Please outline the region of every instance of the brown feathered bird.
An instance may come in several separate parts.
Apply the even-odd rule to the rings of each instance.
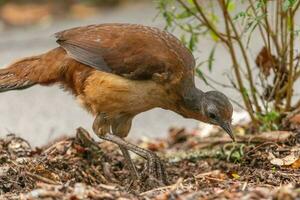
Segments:
[[[0,70],[0,92],[23,89],[37,84],[49,86],[55,83],[59,83],[72,92],[83,106],[96,117],[93,126],[94,132],[101,138],[117,144],[121,149],[128,167],[131,171],[134,178],[139,180],[140,176],[131,160],[128,150],[133,152],[147,159],[148,163],[147,173],[149,177],[164,182],[165,174],[159,158],[153,153],[127,142],[123,138],[127,136],[131,127],[132,119],[139,113],[158,107],[173,111],[187,118],[191,118],[220,126],[233,138],[231,128],[232,106],[225,94],[215,91],[203,92],[195,87],[194,76],[195,59],[189,50],[181,44],[179,40],[169,33],[158,29],[141,25],[129,24],[102,24],[75,28],[56,33],[57,42],[60,46],[41,55],[25,58],[12,64],[7,68]]]

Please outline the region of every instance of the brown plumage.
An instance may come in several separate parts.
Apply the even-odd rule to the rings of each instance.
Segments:
[[[158,107],[171,110],[180,114],[185,117],[192,118],[221,126],[232,136],[230,125],[232,113],[232,107],[226,96],[219,92],[213,91],[204,93],[195,87],[194,78],[195,59],[188,49],[183,46],[178,39],[169,33],[155,28],[140,25],[126,24],[103,24],[70,29],[56,34],[57,43],[61,46],[43,54],[21,60],[0,71],[0,92],[16,89],[23,89],[36,84],[47,85],[58,83],[62,85],[73,93],[81,104],[96,117],[93,129],[100,138],[111,141],[119,145],[125,157],[125,161],[132,172],[133,178],[140,178],[130,159],[128,152],[130,150],[149,160],[149,175],[164,181],[164,170],[158,158],[152,153],[134,146],[121,138],[128,136],[132,120],[139,113]],[[78,130],[84,132],[82,128]]]

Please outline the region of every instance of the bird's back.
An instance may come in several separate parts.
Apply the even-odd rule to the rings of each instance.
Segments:
[[[178,39],[168,32],[159,30],[159,29],[141,25],[129,24],[101,24],[75,28],[56,33],[57,41],[68,53],[71,57],[80,62],[102,71],[113,73],[132,79],[137,79],[141,80],[152,79],[154,74],[162,74],[166,75],[166,81],[173,82],[179,82],[187,76],[190,78],[193,76],[193,69],[195,65],[195,61],[193,56],[190,52]]]

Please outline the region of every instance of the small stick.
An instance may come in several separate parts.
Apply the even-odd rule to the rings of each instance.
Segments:
[[[36,174],[33,174],[29,172],[25,172],[25,174],[37,180],[48,184],[55,185],[61,185],[61,183],[56,182],[52,180],[41,176]]]
[[[246,190],[248,183],[249,182],[245,182],[243,185],[241,190],[244,191]]]

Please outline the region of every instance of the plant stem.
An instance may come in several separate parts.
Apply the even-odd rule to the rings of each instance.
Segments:
[[[250,67],[250,63],[244,46],[242,42],[240,37],[239,36],[238,32],[226,8],[225,9],[223,12],[225,12],[228,18],[228,22],[229,22],[234,33],[236,37],[236,41],[237,41],[242,53],[242,55],[244,59],[246,66],[248,78],[251,90],[251,94],[254,104],[256,108],[256,112],[261,112],[261,109],[258,103],[256,94],[257,92],[256,88],[253,82],[253,77],[252,72]]]
[[[222,41],[226,43],[227,42],[226,40],[219,31],[215,29],[210,21],[205,17],[204,13],[203,13],[201,8],[196,0],[193,0],[194,3],[197,9],[200,14],[200,16],[199,16],[190,9],[183,1],[184,0],[177,0],[183,7],[203,24],[207,27]]]
[[[278,43],[276,34],[275,34],[270,25],[268,17],[268,11],[267,7],[268,5],[268,1],[265,1],[265,5],[261,7],[262,13],[264,13],[265,29],[265,30],[267,34],[268,45],[269,43],[270,45],[270,38],[271,38],[273,42],[278,55],[280,54],[280,48],[279,43]]]
[[[294,80],[293,80],[294,56],[294,13],[292,9],[290,7],[289,11],[290,23],[290,28],[289,33],[290,31],[289,50],[289,63],[288,82],[287,95],[285,111],[289,111],[291,107],[291,101],[293,93],[293,86]]]
[[[240,92],[243,98],[244,103],[251,118],[255,127],[257,126],[257,121],[254,115],[253,109],[251,103],[251,102],[248,96],[245,92],[245,89],[240,72],[240,67],[237,61],[236,54],[233,46],[232,39],[233,38],[229,37],[228,38],[228,42],[226,43],[228,48],[229,49],[233,64],[233,66],[235,73]],[[228,17],[228,13],[223,10],[226,10],[227,9],[226,2],[225,4],[224,0],[219,0],[219,2],[222,8],[223,12],[223,16],[224,16],[226,33],[230,37],[231,33],[229,26]]]
[[[296,11],[297,13],[299,6],[300,8],[300,0],[298,0],[298,1],[293,10],[292,9],[292,13],[295,17]]]
[[[261,23],[258,23],[258,27],[259,27],[260,34],[263,40],[266,47],[268,48],[268,44],[266,40],[265,35],[263,31]],[[256,18],[259,16],[257,14],[253,3],[252,0],[248,0],[251,8]]]
[[[299,108],[300,108],[300,100],[293,106],[293,110]]]
[[[227,41],[215,28],[209,20],[208,20],[199,4],[197,1],[198,0],[192,0],[197,10],[200,14],[200,15],[205,23],[205,24],[214,34],[220,38],[220,40],[226,43]]]

